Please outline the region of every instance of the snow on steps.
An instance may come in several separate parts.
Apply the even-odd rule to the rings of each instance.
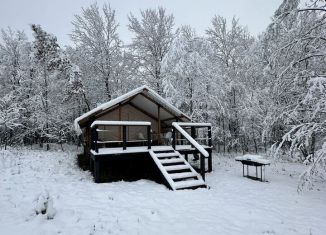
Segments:
[[[175,158],[171,159],[164,159],[159,161],[163,164],[178,163],[183,163],[183,159],[178,158]]]
[[[179,157],[179,154],[175,152],[171,152],[173,153],[156,153],[156,157],[159,158],[166,158],[175,157]]]
[[[187,172],[183,173],[176,173],[170,174],[171,178],[174,179],[190,178],[198,176],[196,175],[198,174],[191,172]]]
[[[171,153],[155,153],[152,149],[149,153],[156,164],[172,190],[185,189],[194,189],[200,187],[206,187],[206,183],[204,182],[202,178],[191,166],[183,157],[177,150]],[[175,172],[176,171],[180,171],[177,173],[171,173],[171,171]],[[165,166],[164,164],[174,164]]]
[[[187,180],[185,181],[181,181],[175,182],[175,185],[176,189],[183,189],[197,187],[203,186],[203,182],[200,181],[202,180]]]
[[[170,171],[185,170],[190,168],[186,165],[182,165],[184,164],[180,165],[166,166],[162,166],[166,169],[165,170],[169,172]]]

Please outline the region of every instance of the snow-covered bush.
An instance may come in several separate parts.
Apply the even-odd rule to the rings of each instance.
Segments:
[[[15,103],[14,98],[15,100],[13,93],[9,93],[3,97],[0,97],[0,145],[3,141],[4,147],[6,149],[9,143],[10,133],[11,135],[12,136],[16,136],[10,132],[16,129],[14,128],[20,127],[22,126],[20,122],[21,122],[20,117],[22,108],[21,107],[20,108],[18,103]],[[11,140],[15,138],[11,137]]]
[[[48,191],[42,192],[44,193],[39,194],[35,200],[35,206],[34,208],[36,215],[42,214],[47,216],[45,217],[48,219],[53,219],[56,214],[56,210],[53,206],[53,200],[51,196],[49,195]]]
[[[300,177],[300,183],[298,188],[299,192],[305,188],[309,188],[309,189],[313,188],[315,179],[316,180],[325,180],[326,178],[326,143],[325,141],[322,148],[316,152],[316,155],[314,159],[313,158],[313,163],[309,166],[307,170],[303,172],[303,173]]]

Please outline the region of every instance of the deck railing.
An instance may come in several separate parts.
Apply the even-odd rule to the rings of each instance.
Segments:
[[[200,172],[204,180],[205,180],[205,158],[208,158],[208,172],[212,172],[212,156],[211,151],[212,145],[211,124],[209,123],[185,123],[173,122],[172,125],[172,146],[175,150],[176,146],[176,131],[177,131],[187,140],[188,140],[192,147],[193,147],[199,152],[200,158]],[[207,128],[207,132],[208,146],[210,149],[209,153],[202,145],[200,145],[195,139],[195,128]],[[191,134],[189,135],[186,130],[183,129],[185,128],[191,128]]]
[[[91,141],[92,145],[91,147],[97,154],[98,152],[98,145],[106,142],[100,141],[98,139],[98,132],[101,131],[106,131],[104,130],[98,129],[99,126],[121,126],[122,128],[122,146],[123,150],[126,150],[128,141],[127,138],[127,126],[146,126],[147,128],[147,143],[148,149],[151,149],[151,123],[149,122],[135,121],[94,121],[91,126]]]

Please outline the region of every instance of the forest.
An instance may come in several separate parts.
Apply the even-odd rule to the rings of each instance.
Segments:
[[[59,45],[56,36],[46,31],[38,24],[31,25],[30,29],[33,33],[33,38],[29,39],[24,32],[18,29],[7,28],[1,29],[0,42],[0,145],[2,149],[8,146],[30,146],[37,144],[48,150],[52,144],[76,144],[80,142],[75,132],[73,124],[75,118],[97,106],[144,84],[148,85],[197,122],[211,122],[213,130],[214,144],[218,153],[267,153],[273,157],[299,162],[308,166],[306,171],[302,175],[302,184],[309,183],[312,177],[325,177],[326,161],[326,2],[322,0],[307,1],[291,0],[284,0],[271,18],[271,22],[263,33],[254,37],[236,16],[230,21],[221,16],[215,15],[207,27],[205,35],[198,35],[191,25],[175,26],[174,17],[162,7],[141,10],[139,15],[131,12],[127,17],[129,21],[128,28],[133,35],[130,44],[123,43],[118,34],[119,23],[116,19],[116,12],[109,4],[101,6],[95,3],[83,9],[81,14],[75,16],[72,22],[73,30],[70,35],[71,46]]]

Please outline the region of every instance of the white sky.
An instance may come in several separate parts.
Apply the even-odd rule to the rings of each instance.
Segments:
[[[253,35],[257,35],[263,31],[270,22],[270,19],[277,7],[281,4],[282,0],[113,0],[109,1],[101,0],[97,0],[99,7],[104,3],[108,3],[116,10],[117,20],[120,25],[119,30],[120,38],[127,43],[131,41],[132,34],[128,31],[127,26],[128,22],[127,15],[131,12],[137,16],[140,9],[153,8],[158,6],[162,6],[166,8],[168,13],[172,13],[175,18],[175,25],[179,26],[184,24],[188,24],[195,28],[199,35],[203,35],[206,29],[210,26],[213,15],[220,15],[230,20],[233,16],[239,17],[241,25],[246,25]],[[0,0],[0,28],[5,28],[9,26],[14,29],[24,30],[30,37],[31,31],[28,26],[33,23],[39,24],[48,32],[54,34],[62,45],[67,45],[72,44],[68,35],[72,30],[72,26],[71,22],[74,18],[74,14],[80,14],[82,7],[86,7],[93,3],[93,0]]]

